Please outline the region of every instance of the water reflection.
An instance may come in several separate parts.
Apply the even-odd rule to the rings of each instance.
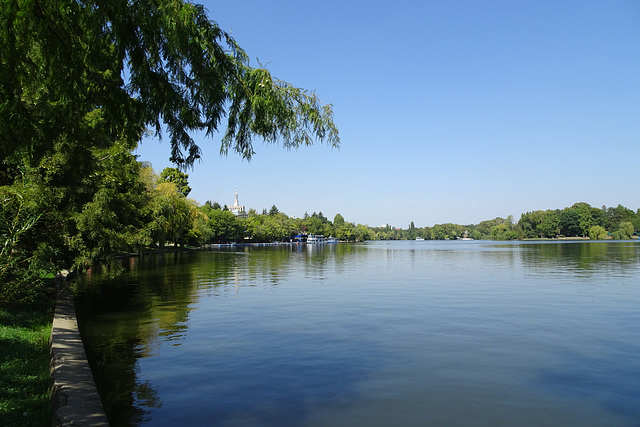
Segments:
[[[633,242],[567,242],[551,244],[537,243],[519,245],[522,264],[529,275],[545,277],[562,277],[593,278],[605,276],[613,276],[628,277],[638,274],[640,261],[640,244]]]
[[[172,254],[158,257],[132,258],[123,262],[121,267],[125,270],[123,274],[113,277],[106,273],[90,272],[76,286],[76,306],[79,324],[87,353],[97,385],[105,406],[109,407],[108,415],[112,425],[135,425],[148,421],[148,412],[145,408],[162,407],[157,392],[150,382],[140,382],[137,378],[137,364],[140,359],[154,355],[159,341],[166,341],[178,346],[183,339],[188,328],[190,308],[196,297],[193,291],[197,274],[200,269],[187,254]]]
[[[197,328],[189,326],[191,312],[202,298],[237,298],[245,289],[276,287],[282,282],[298,276],[317,282],[324,281],[327,271],[340,271],[344,257],[349,257],[357,248],[343,244],[337,250],[335,246],[321,246],[308,251],[303,247],[283,248],[271,247],[196,253],[172,254],[128,259],[111,269],[124,271],[119,275],[91,271],[77,283],[75,290],[79,321],[96,381],[112,425],[138,425],[150,422],[152,412],[165,406],[159,393],[157,382],[144,378],[142,366],[161,351],[164,346],[181,347],[190,334],[198,333]],[[261,361],[255,373],[249,363],[239,372],[228,368],[228,356],[222,352],[220,358],[214,352],[208,355],[211,364],[208,374],[215,376],[216,366],[222,367],[208,394],[223,404],[215,407],[214,416],[221,420],[237,417],[269,419],[269,415],[280,419],[294,416],[288,404],[293,396],[300,400],[299,410],[303,411],[303,401],[326,400],[332,384],[338,381],[345,383],[362,373],[367,362],[353,354],[363,354],[370,345],[351,340],[340,343],[341,354],[336,354],[313,343],[330,341],[336,337],[309,337],[289,331],[262,330],[256,335],[257,324],[253,323],[243,330],[227,325],[227,331],[235,330],[234,355],[238,352],[237,345],[244,345],[247,354],[261,353]],[[287,357],[288,373],[283,378],[266,377],[258,373],[273,370],[273,376],[281,370],[283,354]],[[241,395],[250,391],[259,398],[254,404]],[[331,399],[348,399],[349,391],[345,389]],[[215,333],[206,330],[203,339],[215,341]],[[278,348],[264,347],[264,341],[280,343]],[[229,336],[224,333],[220,342],[228,342]],[[184,376],[184,366],[175,371]],[[304,381],[292,380],[300,374]],[[195,389],[194,393],[202,393],[203,389]],[[225,345],[219,343],[217,352]],[[257,251],[260,256],[250,256]],[[229,391],[224,384],[234,388]]]
[[[243,248],[129,259],[122,264],[123,274],[114,277],[94,271],[77,284],[76,301],[80,325],[92,368],[112,425],[293,425],[352,424],[372,425],[441,423],[491,425],[504,420],[519,421],[559,425],[571,420],[594,424],[624,424],[640,417],[633,378],[640,376],[638,320],[640,244],[631,242],[554,243],[436,242],[378,242],[355,245]]]

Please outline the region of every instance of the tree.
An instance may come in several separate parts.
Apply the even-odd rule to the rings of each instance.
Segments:
[[[189,186],[188,179],[189,175],[180,171],[179,169],[170,167],[166,167],[160,174],[160,179],[165,182],[171,182],[176,185],[178,190],[183,196],[187,197],[191,190],[191,187]]]
[[[517,232],[511,228],[509,223],[503,222],[491,228],[491,240],[513,240],[517,238]]]
[[[215,209],[220,210],[222,209],[221,205],[217,202],[212,202],[211,200],[207,200],[204,205],[210,209]]]
[[[0,17],[0,127],[1,141],[12,141],[0,147],[0,157],[12,162],[19,158],[37,161],[49,152],[58,138],[107,144],[115,135],[137,141],[146,127],[151,127],[159,137],[164,126],[169,136],[173,162],[181,166],[189,166],[200,157],[200,150],[190,134],[201,130],[211,137],[219,127],[222,117],[227,117],[226,132],[222,140],[221,153],[234,151],[248,160],[253,154],[252,137],[258,137],[269,143],[279,143],[288,148],[313,144],[313,137],[334,147],[340,144],[331,106],[322,104],[314,93],[297,88],[272,76],[267,69],[250,67],[248,57],[231,36],[210,20],[203,6],[180,0],[90,0],[84,1],[52,0],[45,2],[18,1],[2,2]],[[85,118],[94,114],[99,120],[89,123]]]
[[[39,270],[38,260],[28,254],[19,244],[20,240],[38,221],[38,217],[30,214],[24,209],[24,200],[21,194],[5,189],[0,189],[0,302],[30,300],[37,296],[42,281],[38,274]]]
[[[311,144],[315,140],[337,148],[340,143],[331,105],[323,105],[314,93],[299,89],[272,76],[267,69],[251,67],[248,57],[232,38],[208,17],[203,7],[180,0],[86,0],[50,0],[44,1],[4,1],[0,5],[0,186],[13,191],[20,186],[27,217],[37,215],[40,219],[21,237],[15,250],[29,257],[37,255],[57,269],[90,259],[105,259],[116,252],[128,250],[152,239],[198,240],[207,234],[201,226],[197,237],[188,231],[194,207],[190,201],[176,198],[184,224],[173,223],[171,238],[160,222],[175,194],[152,189],[141,191],[146,178],[133,173],[137,161],[127,158],[149,128],[159,137],[168,134],[172,161],[182,170],[200,158],[200,149],[191,136],[200,131],[212,137],[222,124],[227,129],[220,143],[221,155],[234,151],[247,160],[253,156],[253,137],[289,148]],[[181,185],[180,196],[188,194],[188,188]],[[161,215],[152,222],[149,211]],[[123,182],[132,184],[131,195]],[[114,158],[126,159],[119,166]],[[151,196],[153,203],[142,200]]]
[[[556,237],[559,233],[559,227],[560,219],[559,221],[558,211],[546,210],[543,214],[542,221],[536,228],[539,233],[541,238],[552,238]]]
[[[443,226],[439,224],[435,224],[431,229],[431,237],[430,235],[431,240],[445,240],[446,236],[446,232]]]
[[[619,229],[612,234],[613,238],[617,240],[626,240],[630,239],[634,232],[634,225],[630,222],[621,222],[619,225]]]
[[[76,266],[87,266],[95,262],[104,262],[109,260],[116,254],[140,251],[152,242],[149,224],[152,219],[152,209],[151,205],[153,188],[147,180],[154,179],[147,175],[149,171],[124,147],[114,146],[100,155],[103,160],[95,172],[100,179],[96,179],[92,196],[82,207],[81,211],[73,216],[75,224],[75,232],[68,249],[74,254]]]
[[[589,231],[589,235],[590,239],[595,240],[601,240],[606,239],[607,235],[607,234],[606,230],[602,227],[598,225],[596,225],[591,227]]]
[[[408,239],[413,240],[415,239],[417,235],[416,228],[413,221],[411,221],[409,226],[408,233]]]
[[[209,218],[205,213],[198,209],[191,209],[191,226],[187,231],[186,236],[186,240],[189,245],[200,246],[210,241],[213,236],[213,232],[209,223]]]
[[[356,227],[354,234],[355,234],[355,240],[358,241],[366,241],[371,239],[372,238],[372,234],[370,229],[366,226],[359,223]]]
[[[340,222],[336,223],[335,219],[334,222],[335,230],[334,234],[336,238],[342,241],[354,241],[356,233],[356,227],[354,224],[346,222],[345,223],[344,218],[340,224]]]
[[[526,238],[531,238],[539,236],[539,228],[543,221],[544,215],[543,211],[538,210],[522,214],[520,219],[518,222],[518,226],[521,232],[521,237]]]
[[[579,220],[580,234],[584,236],[588,235],[590,228],[595,225],[591,206],[588,204],[583,202],[574,204],[572,208],[577,211],[579,216]]]
[[[275,204],[273,204],[268,213],[269,216],[274,216],[278,214],[279,212],[279,211]]]
[[[308,234],[324,234],[325,227],[325,223],[314,213],[314,214],[303,221],[303,225],[306,226],[306,230]]]
[[[485,239],[490,237],[493,227],[500,224],[506,223],[506,219],[499,217],[494,218],[496,219],[481,221],[475,228],[476,233],[474,233],[474,239],[483,238]]]
[[[194,203],[185,198],[179,191],[176,185],[170,182],[163,182],[158,185],[156,195],[154,202],[154,216],[156,239],[158,241],[160,248],[164,248],[166,242],[169,241],[177,245],[184,242],[187,233],[190,227],[192,215],[191,212],[194,207]]]
[[[212,237],[213,241],[222,243],[231,242],[242,239],[244,229],[243,225],[237,217],[231,212],[227,210],[214,210],[210,213],[209,220],[209,226],[212,232]]]
[[[636,216],[633,211],[619,204],[617,207],[611,207],[607,209],[605,214],[607,227],[610,230],[614,230],[618,228],[621,222],[633,222]]]
[[[559,212],[559,224],[560,234],[570,237],[577,236],[581,235],[580,221],[580,217],[579,213],[574,209],[570,208],[566,208]]]

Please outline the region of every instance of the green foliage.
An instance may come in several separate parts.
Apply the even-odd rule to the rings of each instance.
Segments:
[[[640,216],[631,210],[621,205],[616,206],[618,207],[613,207],[607,208],[605,213],[606,219],[606,225],[609,230],[616,230],[619,226],[621,222],[629,222],[634,223]],[[634,228],[639,228],[634,225]]]
[[[619,240],[626,240],[630,239],[634,232],[634,225],[630,222],[621,222],[618,229],[612,235],[614,239]]]
[[[46,296],[49,290],[44,279],[45,275],[50,272],[50,266],[45,263],[39,255],[30,253],[22,244],[21,240],[37,222],[39,218],[26,211],[23,196],[9,188],[0,186],[0,302],[35,302]]]
[[[206,207],[208,209],[215,209],[220,210],[222,209],[221,205],[217,202],[213,202],[210,200],[208,200],[204,203],[206,204],[202,207]]]
[[[104,148],[115,136],[137,141],[146,127],[153,127],[159,136],[164,126],[169,134],[173,160],[176,164],[189,166],[200,157],[200,150],[190,134],[204,130],[211,137],[218,128],[223,117],[228,116],[227,131],[220,150],[225,153],[232,149],[248,159],[253,154],[252,137],[257,136],[270,143],[280,142],[288,148],[311,144],[314,137],[333,146],[340,144],[337,130],[333,122],[331,106],[322,104],[314,94],[273,78],[267,69],[249,67],[248,57],[231,36],[209,19],[203,7],[180,0],[157,0],[153,1],[93,0],[82,2],[53,0],[46,2],[3,2],[0,17],[0,61],[3,65],[0,77],[0,133],[3,141],[14,141],[0,147],[0,158],[12,159],[26,155],[37,161],[52,149],[55,140],[88,141]],[[92,114],[100,115],[100,120],[92,121]]]
[[[552,238],[558,235],[559,221],[557,212],[552,210],[547,210],[545,211],[539,210],[522,214],[518,223],[518,227],[520,231],[519,238]]]
[[[177,186],[178,190],[183,196],[187,197],[191,190],[188,181],[189,175],[180,171],[180,170],[176,168],[167,167],[160,173],[160,179],[165,182],[172,182]]]
[[[251,216],[244,221],[247,237],[250,237],[252,241],[259,242],[267,242],[283,240],[299,233],[294,221],[283,213],[278,213],[274,215],[259,215]]]
[[[227,130],[222,141],[221,153],[226,154],[232,149],[248,160],[254,154],[251,135],[257,135],[268,143],[282,142],[284,148],[294,148],[313,144],[313,136],[336,148],[339,144],[338,131],[332,120],[333,113],[331,105],[323,105],[313,92],[303,90],[272,77],[269,71],[263,68],[253,69],[243,64],[239,68],[238,79],[231,82],[230,91],[232,100],[229,110]]]
[[[234,242],[242,239],[245,227],[241,220],[228,210],[226,211],[218,209],[214,209],[207,213],[208,217],[208,223],[211,230],[211,242],[221,243]]]
[[[508,223],[504,222],[495,226],[491,228],[491,240],[513,240],[518,238],[517,232],[510,227]]]
[[[12,303],[11,305],[0,305],[0,426],[42,426],[51,424],[50,363],[49,339],[51,332],[51,321],[53,314],[52,299],[38,305],[24,305]]]
[[[572,237],[573,236],[581,236],[580,214],[576,209],[566,208],[559,213],[559,224],[560,234],[566,236]]]
[[[615,208],[595,208],[586,203],[582,202],[560,210],[540,210],[523,213],[515,226],[511,217],[481,221],[476,225],[437,224],[431,227],[417,228],[414,224],[410,224],[407,230],[387,228],[373,228],[375,239],[412,239],[416,236],[434,240],[451,239],[466,235],[474,239],[483,239],[506,240],[535,238],[578,237],[589,236],[593,239],[604,239],[613,231],[614,238],[626,239],[631,238],[637,230],[636,224],[640,224],[640,208],[637,213],[620,205]],[[616,222],[625,217],[628,221]],[[615,227],[607,227],[607,224],[615,224]],[[622,222],[626,223],[623,227]]]
[[[209,217],[200,210],[194,207],[191,211],[191,225],[187,231],[187,235],[186,239],[188,244],[194,246],[201,246],[206,243],[210,242],[214,234],[209,222]]]
[[[329,224],[328,220],[321,214],[316,214],[315,212],[310,216],[302,221],[303,231],[309,234],[328,235],[332,234],[328,226]]]
[[[151,220],[152,180],[149,170],[136,160],[127,147],[120,144],[115,144],[107,150],[98,151],[94,154],[102,160],[97,163],[94,173],[93,196],[82,205],[82,210],[74,215],[76,231],[69,244],[69,249],[75,253],[75,266],[87,266],[94,262],[108,263],[114,255],[142,250],[151,243],[151,232],[148,225]]]
[[[184,197],[175,184],[171,182],[163,182],[158,185],[153,202],[153,228],[155,232],[155,239],[159,244],[160,248],[164,248],[166,242],[169,241],[177,245],[186,243],[186,236],[191,225],[192,217],[192,209],[195,209],[195,204]]]
[[[309,144],[315,139],[337,148],[339,140],[331,106],[323,105],[314,94],[273,78],[267,70],[251,68],[246,54],[227,33],[207,17],[204,7],[181,0],[91,0],[85,1],[53,0],[49,1],[6,1],[0,3],[0,168],[0,186],[20,191],[24,208],[18,216],[3,207],[3,225],[7,231],[3,241],[14,248],[4,254],[3,275],[29,284],[45,267],[56,268],[82,267],[97,262],[107,262],[115,255],[171,241],[176,244],[203,242],[211,238],[208,220],[195,213],[195,203],[184,198],[189,193],[188,176],[176,169],[168,171],[162,178],[177,184],[181,199],[168,190],[156,190],[152,174],[132,156],[132,151],[148,128],[170,135],[171,158],[179,167],[190,167],[200,156],[200,151],[191,134],[202,131],[212,138],[226,116],[228,130],[220,146],[223,153],[233,150],[248,160],[253,153],[252,137],[291,148]],[[18,228],[10,224],[18,217]]]
[[[275,204],[273,204],[268,213],[269,216],[274,216],[278,214],[279,212],[279,211]]]
[[[589,235],[590,239],[595,240],[601,240],[606,239],[608,234],[604,228],[598,225],[594,225],[596,226],[592,226],[589,230]]]
[[[492,228],[506,221],[502,218],[494,218],[496,219],[482,221],[474,228],[482,238],[486,239],[490,238]]]
[[[559,221],[558,211],[546,210],[543,215],[541,223],[537,225],[537,229],[541,238],[552,238],[556,237],[559,233]]]

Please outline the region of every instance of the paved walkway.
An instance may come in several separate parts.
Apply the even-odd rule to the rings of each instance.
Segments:
[[[73,300],[68,289],[63,288],[58,291],[51,338],[52,366],[54,402],[56,410],[53,426],[108,426],[108,422],[89,366],[81,337],[78,328]]]

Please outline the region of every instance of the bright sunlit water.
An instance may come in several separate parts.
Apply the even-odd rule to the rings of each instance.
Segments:
[[[407,241],[319,246],[243,248],[127,259],[124,272],[114,277],[94,272],[86,276],[75,291],[78,317],[96,381],[112,425],[173,426],[502,426],[640,426],[640,242],[523,242]]]

